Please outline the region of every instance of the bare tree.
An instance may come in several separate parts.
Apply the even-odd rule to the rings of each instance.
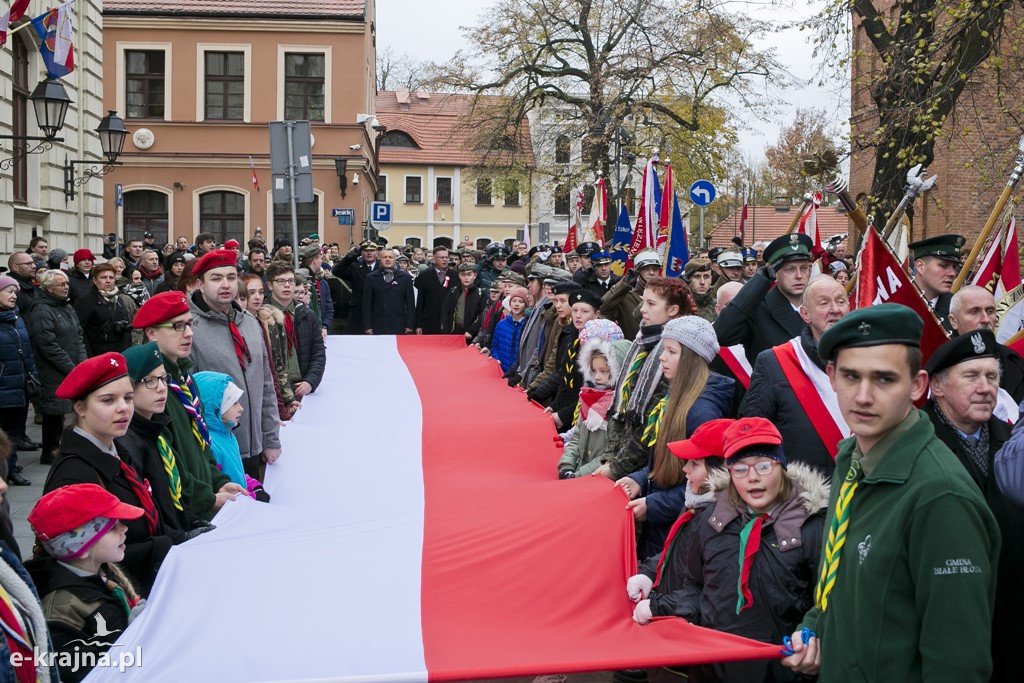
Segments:
[[[400,87],[412,91],[427,89],[433,84],[433,66],[429,63],[417,60],[406,53],[399,55],[389,46],[380,51],[377,56],[377,91],[384,91],[394,90]]]
[[[781,130],[776,144],[766,148],[765,153],[767,169],[776,188],[791,198],[801,197],[812,188],[812,179],[807,175],[803,162],[826,154],[834,158],[841,156],[843,150],[837,142],[839,136],[829,125],[824,111],[813,109],[797,109],[792,123]]]

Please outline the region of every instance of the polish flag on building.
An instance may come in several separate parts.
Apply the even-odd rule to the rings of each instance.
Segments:
[[[0,45],[5,45],[10,23],[19,20],[27,11],[30,0],[14,0],[9,9],[0,16]]]
[[[251,168],[252,182],[254,189],[258,192],[260,191],[260,187],[258,179],[256,173],[253,157],[249,155],[250,166]]]
[[[749,659],[778,659],[779,647],[699,627],[670,616],[638,627],[624,586],[636,571],[634,522],[621,489],[602,476],[559,481],[554,473],[560,451],[553,446],[551,420],[501,380],[497,363],[467,349],[461,337],[328,337],[326,377],[281,435],[284,454],[266,473],[270,505],[244,499],[226,504],[214,520],[217,529],[170,550],[144,610],[119,639],[113,652],[142,652],[144,667],[95,668],[90,683],[194,679],[199,670],[203,681],[443,681],[627,669]],[[355,482],[351,473],[365,470],[368,454],[386,453],[386,476]],[[379,423],[382,403],[395,418],[386,433],[364,426]],[[250,656],[256,642],[273,656]],[[494,438],[514,425],[516,439]],[[210,604],[239,606],[210,611]]]

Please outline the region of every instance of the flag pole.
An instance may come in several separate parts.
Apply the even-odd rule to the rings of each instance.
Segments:
[[[952,291],[956,292],[962,287],[967,277],[969,270],[977,259],[984,245],[987,241],[1010,197],[1024,172],[1024,136],[1018,143],[1018,152],[1015,160],[1015,164],[1008,181],[991,212],[986,223],[952,286]]]
[[[809,193],[805,193],[803,199],[800,209],[793,218],[785,234],[787,235],[793,233],[799,223],[804,211],[807,209],[812,200],[812,195]]]

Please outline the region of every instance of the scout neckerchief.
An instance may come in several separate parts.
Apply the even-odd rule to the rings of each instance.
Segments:
[[[666,397],[662,397],[652,410],[648,418],[641,440],[642,445],[649,447],[653,446],[657,441],[663,419],[666,402]]]
[[[208,448],[211,442],[208,430],[202,415],[198,391],[195,386],[193,378],[187,373],[184,373],[184,386],[177,381],[172,381],[169,385],[172,394],[176,396],[184,408],[190,419],[193,434],[202,449]]]
[[[652,587],[657,587],[660,583],[665,561],[674,550],[675,543],[679,532],[685,524],[689,522],[695,515],[694,509],[688,509],[680,515],[670,529],[662,550],[656,569],[656,575]]]
[[[828,603],[828,596],[835,584],[842,549],[845,543],[850,519],[850,502],[863,476],[863,472],[859,460],[852,460],[838,496],[834,515],[827,539],[820,575],[815,592],[815,603],[821,611],[826,611]]]
[[[157,442],[158,449],[164,469],[167,474],[170,493],[174,507],[179,510],[183,510],[181,502],[181,496],[182,490],[179,470],[177,468],[175,455],[163,435],[158,435]]]
[[[636,356],[625,377],[620,394],[619,406],[624,411],[627,404],[630,392],[637,376],[649,352],[642,349]]]
[[[115,597],[125,611],[127,616],[130,616],[132,609],[138,604],[139,599],[130,600],[122,587],[117,583],[104,575],[100,577],[105,583],[106,587]]]
[[[156,535],[158,530],[159,518],[149,489],[132,467],[122,460],[119,460],[121,471],[139,502],[144,512],[144,518],[150,535]]]
[[[294,353],[298,346],[297,338],[294,326],[294,321],[293,306],[291,305],[287,308],[283,309],[285,332],[286,330],[287,349],[289,354]]]
[[[248,365],[252,363],[252,358],[250,350],[246,341],[233,321],[229,317],[228,322],[229,330],[231,335],[235,350],[241,369],[244,371]]]
[[[20,653],[22,661],[21,665],[13,667],[18,683],[36,683],[37,675],[32,646],[29,642],[24,629],[19,622],[16,610],[6,590],[0,585],[0,624],[11,654]]]
[[[738,596],[736,612],[738,614],[752,605],[753,599],[749,587],[749,578],[754,558],[759,550],[763,524],[768,517],[767,513],[753,516],[740,531],[739,565],[740,569],[737,588]]]

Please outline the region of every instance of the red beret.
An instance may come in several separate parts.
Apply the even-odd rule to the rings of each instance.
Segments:
[[[704,423],[694,431],[689,439],[666,444],[671,453],[682,459],[699,459],[712,456],[719,457],[724,457],[724,436],[726,431],[735,421],[730,419],[715,419]]]
[[[224,249],[233,249],[240,248],[240,245],[238,241],[233,239],[229,239],[224,244]]]
[[[90,260],[95,261],[96,259],[95,255],[88,249],[83,248],[75,251],[73,255],[73,261],[75,265],[84,260]]]
[[[38,538],[45,541],[82,526],[100,516],[114,519],[129,520],[138,518],[144,514],[143,509],[120,501],[117,497],[97,484],[73,484],[58,488],[41,497],[28,516],[28,520]]]
[[[211,269],[228,266],[235,267],[237,260],[237,254],[230,250],[226,249],[210,251],[195,261],[192,270],[192,274],[198,276]]]
[[[136,314],[132,326],[137,329],[142,329],[163,323],[173,318],[189,312],[189,307],[185,294],[178,291],[170,291],[156,294],[145,302]]]
[[[123,356],[114,352],[109,352],[104,354],[90,358],[80,363],[72,370],[58,387],[55,393],[57,398],[69,400],[77,399],[86,395],[98,388],[128,374],[127,362]]]

